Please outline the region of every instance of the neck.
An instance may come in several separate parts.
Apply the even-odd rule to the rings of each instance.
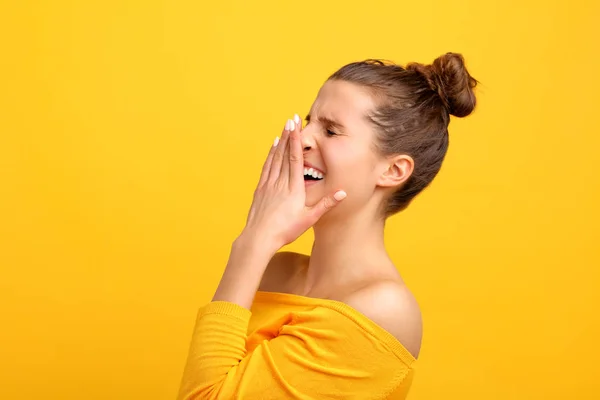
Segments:
[[[385,220],[374,217],[364,209],[362,214],[357,212],[351,216],[337,219],[331,218],[323,219],[314,226],[314,241],[305,281],[304,293],[328,293],[338,288],[345,288],[381,275],[383,273],[390,273],[392,269],[397,274],[386,252],[384,242],[384,234]]]

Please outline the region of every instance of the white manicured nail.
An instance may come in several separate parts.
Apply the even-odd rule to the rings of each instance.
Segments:
[[[288,119],[285,126],[285,130],[290,131],[290,132],[294,130],[295,126],[293,121],[289,119]]]
[[[294,120],[296,124],[300,124],[301,120],[298,114],[295,114],[294,116]]]
[[[342,191],[339,191],[334,194],[334,198],[338,201],[339,201],[343,200],[347,196],[346,192]]]
[[[280,140],[279,136],[278,138],[277,136],[274,141],[273,147],[274,145],[274,147],[277,146]]]

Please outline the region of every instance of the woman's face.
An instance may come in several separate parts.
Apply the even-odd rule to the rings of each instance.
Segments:
[[[343,81],[328,81],[322,87],[306,119],[308,123],[302,132],[302,143],[304,151],[305,171],[306,205],[311,206],[317,203],[323,196],[331,195],[337,190],[344,190],[349,195],[344,201],[344,209],[358,209],[372,198],[377,185],[378,177],[386,170],[385,161],[374,151],[375,132],[366,115],[373,109],[375,105],[370,95],[361,87],[355,84]],[[315,168],[324,175],[322,180],[306,180],[307,168]]]

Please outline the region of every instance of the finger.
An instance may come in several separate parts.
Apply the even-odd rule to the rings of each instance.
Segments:
[[[282,161],[280,174],[278,180],[285,185],[289,187],[289,179],[290,171],[289,173],[290,165],[290,148],[291,136],[294,131],[290,130],[288,133],[288,140],[286,144],[284,155]],[[289,128],[293,128],[290,125]],[[296,124],[292,122],[292,124]]]
[[[291,133],[289,141],[290,143],[290,153],[289,160],[290,168],[289,172],[290,176],[290,187],[295,188],[304,188],[304,175],[303,152],[301,141],[301,128],[297,124],[296,130]]]
[[[299,132],[303,131],[302,120],[298,114],[296,114],[294,115],[294,119],[297,129],[298,127]]]
[[[289,138],[289,129],[287,129],[290,125],[291,120],[288,120],[282,134],[281,139],[274,153],[269,175],[269,181],[274,182],[278,179],[281,172],[282,165],[285,151],[287,147],[287,143]]]
[[[290,146],[292,138],[292,134],[296,131],[296,124],[293,120],[289,120],[285,128],[289,130],[288,136],[288,140],[282,162],[282,166],[280,175],[279,180],[285,182],[289,187],[290,169]]]
[[[263,166],[260,177],[259,182],[257,186],[258,188],[262,187],[267,180],[268,179],[273,157],[277,148],[280,138],[276,137],[267,156],[267,158]]]
[[[347,195],[343,190],[339,190],[330,196],[326,196],[320,201],[310,209],[310,216],[314,225],[323,215],[334,207],[342,201]]]

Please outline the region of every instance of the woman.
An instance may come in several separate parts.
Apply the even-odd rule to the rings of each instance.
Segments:
[[[332,75],[321,88],[303,127],[298,116],[286,122],[280,141],[277,137],[267,156],[245,227],[232,246],[229,261],[212,302],[199,311],[179,397],[186,399],[404,399],[410,386],[421,344],[422,326],[419,307],[384,248],[384,229],[386,218],[404,209],[438,172],[447,151],[449,115],[465,117],[474,110],[476,81],[467,73],[462,55],[449,53],[437,58],[431,66],[413,63],[403,67],[374,60],[348,64]],[[312,226],[315,239],[310,257],[290,252],[276,252],[283,246],[292,242]]]

